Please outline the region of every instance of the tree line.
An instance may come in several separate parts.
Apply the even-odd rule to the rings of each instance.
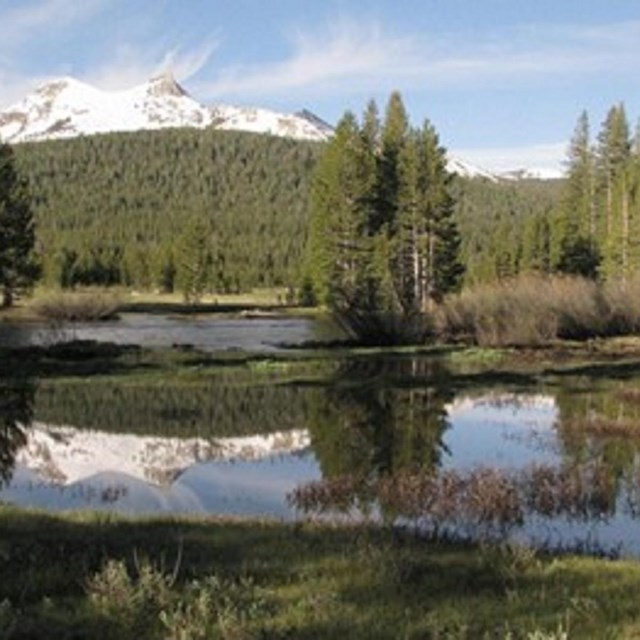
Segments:
[[[501,183],[445,175],[437,134],[430,122],[419,130],[409,126],[398,95],[396,117],[380,123],[374,110],[364,116],[361,124],[351,114],[339,127],[333,143],[308,143],[249,133],[183,129],[102,135],[0,148],[0,284],[4,303],[41,273],[42,281],[49,286],[116,285],[165,291],[180,290],[191,300],[206,292],[234,292],[262,286],[287,286],[314,285],[316,297],[325,298],[328,289],[309,267],[309,256],[318,249],[317,215],[320,196],[316,187],[341,161],[335,147],[352,137],[369,137],[369,151],[351,150],[363,163],[350,180],[360,180],[360,200],[357,224],[373,244],[367,278],[384,262],[389,266],[384,287],[378,289],[390,301],[401,289],[422,306],[449,288],[427,277],[430,257],[422,246],[437,235],[415,225],[415,213],[426,205],[425,176],[435,168],[441,175],[438,189],[446,215],[437,224],[449,225],[458,258],[454,271],[464,267],[464,285],[510,277],[524,271],[574,273],[602,279],[629,278],[640,267],[640,136],[631,134],[623,104],[612,106],[595,140],[591,135],[588,114],[581,114],[569,147],[566,180]],[[37,261],[29,250],[35,241]]]
[[[531,182],[518,185],[518,199],[512,199],[506,188],[466,183],[458,192],[458,219],[463,240],[462,253],[467,270],[466,284],[500,279],[528,271],[571,274],[604,281],[627,280],[639,271],[640,265],[640,128],[632,135],[624,105],[620,103],[611,107],[596,136],[592,138],[590,120],[586,111],[580,115],[567,150],[565,178],[561,181],[543,183]],[[488,234],[490,239],[484,241],[477,236]],[[490,211],[489,219],[480,213]]]
[[[184,292],[186,297],[196,297],[203,292],[234,292],[262,286],[300,286],[309,237],[312,177],[326,145],[239,132],[178,129],[102,135],[68,140],[16,145],[15,154],[16,169],[28,182],[36,228],[36,246],[42,268],[42,279],[47,286],[121,285],[143,289]],[[537,213],[543,214],[558,200],[554,184],[501,184],[451,177],[447,188],[452,197],[453,215],[461,234],[460,257],[467,267],[465,281],[486,280],[518,268],[518,257],[503,256],[504,251],[518,245],[522,222]],[[492,235],[497,227],[505,241],[497,247]]]
[[[55,286],[120,285],[144,289],[236,292],[260,286],[282,286],[295,282],[306,236],[306,208],[310,178],[320,147],[316,144],[259,135],[209,130],[180,129],[91,136],[68,140],[16,145],[16,163],[22,175],[28,180],[37,227],[37,250],[42,263],[44,283]]]
[[[566,184],[558,218],[555,245],[559,263],[570,271],[598,276],[604,279],[627,279],[640,268],[640,129],[632,137],[624,105],[620,103],[610,108],[595,140],[591,139],[589,117],[585,111],[581,114],[572,137],[568,154]]]

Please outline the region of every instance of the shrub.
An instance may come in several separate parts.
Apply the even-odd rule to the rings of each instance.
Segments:
[[[440,336],[449,340],[462,339],[484,346],[527,346],[544,344],[556,339],[585,339],[593,337],[628,334],[640,331],[640,278],[625,282],[610,282],[602,285],[586,278],[533,274],[525,274],[517,277],[479,286],[448,298],[436,312],[436,327]]]
[[[602,288],[602,295],[607,308],[607,334],[612,335],[621,335],[637,333],[640,329],[640,274],[626,281],[614,281],[606,282]]]
[[[178,588],[174,583],[177,575],[169,575],[145,561],[139,564],[136,577],[131,575],[123,561],[110,560],[87,583],[87,593],[90,603],[116,637],[156,638],[161,637],[170,640],[196,640],[209,638],[240,639],[250,637],[247,628],[251,621],[261,613],[264,604],[257,596],[253,583],[250,579],[224,580],[214,575],[201,580],[193,580]]]
[[[51,294],[35,302],[34,307],[37,314],[48,321],[57,322],[86,321],[106,320],[115,318],[121,301],[117,294],[105,292],[62,292]]]

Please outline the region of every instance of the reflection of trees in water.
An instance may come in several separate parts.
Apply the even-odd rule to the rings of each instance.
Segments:
[[[567,387],[555,390],[558,410],[557,431],[563,461],[558,466],[539,464],[516,469],[483,467],[443,470],[438,468],[443,449],[442,436],[448,425],[444,405],[452,399],[446,373],[438,375],[437,362],[430,379],[422,369],[412,383],[410,375],[370,366],[364,373],[347,368],[341,372],[317,413],[311,435],[325,476],[323,480],[298,487],[288,496],[291,504],[306,514],[356,513],[376,502],[385,518],[417,523],[424,530],[462,536],[505,535],[527,523],[532,516],[547,522],[598,523],[609,522],[620,513],[640,518],[640,383],[626,382],[598,386],[593,380],[581,381],[585,388]]]
[[[640,458],[640,380],[618,381],[602,385],[589,379],[587,389],[561,388],[556,392],[556,403],[558,411],[557,434],[567,464],[597,463],[610,474],[612,497],[616,496],[623,487],[629,487],[630,478],[637,478]]]
[[[22,380],[6,381],[0,380],[0,486],[10,481],[13,471],[16,454],[27,442],[26,428],[30,425],[33,417],[34,385],[30,380]]]
[[[133,383],[95,379],[84,381],[47,381],[39,387],[36,396],[36,417],[41,422],[72,425],[78,428],[118,433],[132,433],[151,436],[215,438],[269,433],[303,428],[311,396],[320,391],[301,387],[271,384],[236,384],[205,380],[188,384],[170,381],[140,381]]]
[[[439,465],[443,447],[443,434],[449,425],[444,405],[453,398],[442,364],[430,358],[401,358],[392,360],[379,359],[349,360],[342,364],[333,378],[327,384],[326,393],[319,397],[310,415],[309,424],[313,446],[325,479],[347,474],[363,480],[389,475],[401,471],[432,471]]]

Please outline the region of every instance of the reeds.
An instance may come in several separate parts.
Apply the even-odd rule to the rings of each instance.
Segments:
[[[546,465],[536,465],[520,470],[509,471],[497,468],[480,467],[468,471],[446,470],[439,473],[400,473],[370,481],[368,485],[347,475],[298,487],[288,496],[289,504],[307,514],[355,513],[360,507],[364,495],[376,501],[385,518],[394,522],[398,518],[415,523],[433,533],[444,532],[480,538],[500,536],[524,524],[526,518],[535,515],[550,518],[560,517],[581,521],[607,518],[615,515],[617,490],[615,479],[603,463],[580,464],[557,467]]]
[[[121,305],[121,300],[118,294],[109,292],[59,292],[50,294],[34,302],[34,310],[40,317],[52,322],[69,322],[107,320],[116,318],[118,310]]]
[[[479,286],[449,297],[436,313],[437,332],[445,339],[464,339],[483,346],[532,346],[546,344],[557,339],[586,339],[596,337],[633,334],[640,331],[640,277],[624,282],[612,282],[601,284],[583,278],[534,274],[525,274],[517,277]]]

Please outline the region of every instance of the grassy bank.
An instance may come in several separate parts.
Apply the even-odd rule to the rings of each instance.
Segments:
[[[131,520],[92,514],[53,516],[0,507],[0,633],[6,638],[362,638],[630,638],[640,633],[640,609],[636,601],[640,575],[639,563],[567,557],[545,557],[514,547],[482,547],[430,542],[383,530],[364,528],[326,528],[319,525],[191,520]]]
[[[291,292],[285,288],[258,289],[236,294],[206,294],[196,303],[186,303],[180,293],[164,293],[131,291],[121,288],[90,287],[69,291],[39,288],[29,297],[17,301],[13,308],[0,310],[0,320],[30,321],[41,320],[58,322],[73,321],[88,321],[113,318],[118,312],[132,312],[164,314],[183,314],[187,315],[216,313],[237,314],[317,315],[324,313],[322,310],[296,307],[291,300]]]

